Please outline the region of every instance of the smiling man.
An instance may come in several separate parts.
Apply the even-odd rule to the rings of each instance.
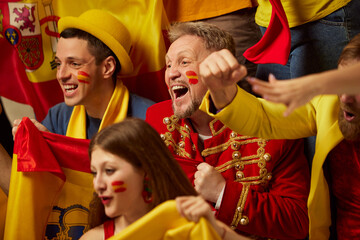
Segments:
[[[169,90],[171,100],[156,104],[150,107],[147,112],[146,119],[160,134],[165,143],[184,170],[198,192],[215,207],[217,218],[229,225],[239,233],[246,235],[282,239],[304,239],[308,231],[308,224],[306,204],[309,188],[309,170],[303,152],[302,141],[270,140],[239,135],[219,121],[198,109],[207,90],[199,75],[199,66],[210,54],[221,49],[227,49],[234,54],[234,44],[231,35],[212,25],[200,22],[189,22],[177,24],[171,27],[169,33],[171,43],[166,56],[166,65],[165,80]],[[244,67],[242,74],[247,74]]]
[[[204,61],[200,70],[203,82],[208,86],[209,92],[205,97],[200,109],[206,112],[241,134],[248,134],[268,138],[287,138],[291,139],[302,138],[316,135],[316,149],[312,165],[311,185],[308,203],[310,226],[309,239],[357,239],[360,235],[360,193],[359,189],[360,161],[360,94],[354,95],[321,95],[314,98],[307,104],[295,110],[287,117],[282,116],[287,106],[269,102],[263,99],[258,99],[238,88],[236,83],[240,78],[230,77],[237,72],[242,72],[241,66],[235,62],[231,53],[227,51],[219,51],[209,57]],[[360,62],[360,35],[356,35],[344,49],[339,59],[339,68],[343,68]],[[272,83],[264,83],[264,87],[270,87]],[[224,93],[230,101],[225,100],[222,96]],[[275,89],[273,93],[281,92],[281,89]],[[223,67],[219,68],[209,67],[214,65]],[[330,235],[329,229],[336,230]],[[335,211],[331,212],[331,206]]]
[[[129,93],[117,75],[127,75],[132,73],[133,67],[129,54],[131,46],[131,38],[129,32],[119,20],[106,11],[93,9],[88,11],[77,17],[65,17],[60,19],[59,24],[60,38],[58,42],[55,60],[57,67],[57,78],[64,95],[64,102],[57,105],[50,109],[42,124],[36,122],[35,125],[41,130],[83,139],[90,138],[99,130],[113,123],[118,122],[129,116],[145,119],[146,109],[154,102]],[[13,133],[15,133],[20,120],[16,120]]]

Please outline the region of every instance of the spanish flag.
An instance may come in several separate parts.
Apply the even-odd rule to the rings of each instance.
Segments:
[[[161,0],[112,0],[106,1],[86,0],[82,1],[64,0],[25,0],[21,1],[7,0],[0,0],[0,95],[14,101],[27,104],[33,107],[36,117],[40,122],[46,115],[49,108],[58,103],[63,101],[63,95],[61,89],[56,80],[56,65],[54,61],[58,38],[57,21],[64,16],[78,16],[90,9],[102,9],[111,13],[124,23],[130,32],[133,43],[130,56],[134,66],[134,73],[122,79],[130,91],[156,101],[161,101],[169,98],[164,78],[166,46],[163,34],[169,26]]]
[[[16,134],[8,203],[4,239],[25,239],[29,240],[48,239],[78,239],[89,228],[88,223],[89,203],[92,198],[93,189],[90,171],[90,164],[87,152],[89,140],[77,139],[45,132],[40,132],[28,118],[24,118],[20,125]]]
[[[193,240],[203,239],[210,240],[219,240],[221,239],[208,221],[204,218],[200,218],[199,222],[197,223],[187,221],[185,218],[181,217],[176,208],[176,204],[174,200],[170,200],[161,204],[144,216],[123,230],[118,234],[110,238],[109,240],[127,240],[140,239],[163,240],[180,240],[184,239]]]

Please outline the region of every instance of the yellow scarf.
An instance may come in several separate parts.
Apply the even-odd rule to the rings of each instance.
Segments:
[[[127,88],[123,84],[121,80],[117,80],[116,84],[115,89],[105,112],[103,117],[98,131],[114,123],[119,122],[126,118],[127,114],[129,99],[129,92]],[[78,105],[74,107],[74,108],[71,116],[69,122],[67,129],[66,136],[83,139],[86,139],[86,111],[84,105]]]

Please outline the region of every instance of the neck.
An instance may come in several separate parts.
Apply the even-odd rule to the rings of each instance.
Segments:
[[[92,96],[92,101],[88,104],[84,106],[89,117],[95,118],[102,119],[104,115],[109,103],[115,88],[116,87],[112,84],[111,86],[105,86],[99,91],[98,92],[97,96],[93,97]]]
[[[200,110],[198,110],[188,119],[190,119],[194,128],[196,132],[202,135],[209,136],[211,135],[211,131],[209,125],[209,123],[214,119],[204,112]]]
[[[139,208],[135,211],[131,213],[124,213],[124,214],[120,216],[115,218],[115,234],[121,231],[131,224],[139,219],[145,215],[151,210],[149,209],[148,208],[148,204],[142,208]]]

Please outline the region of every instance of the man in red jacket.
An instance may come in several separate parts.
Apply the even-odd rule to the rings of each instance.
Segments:
[[[281,239],[298,239],[305,238],[308,232],[308,220],[306,203],[309,191],[309,168],[303,152],[303,144],[301,140],[294,141],[284,140],[270,140],[240,135],[228,128],[221,122],[212,118],[198,109],[207,89],[198,77],[199,66],[203,60],[213,52],[226,48],[234,54],[234,43],[232,37],[227,33],[212,25],[199,22],[195,23],[183,23],[172,26],[169,32],[169,36],[172,43],[166,55],[166,67],[165,80],[171,96],[171,100],[155,104],[147,110],[147,121],[160,133],[162,138],[181,165],[199,193],[216,208],[216,217],[238,232],[248,236]]]

